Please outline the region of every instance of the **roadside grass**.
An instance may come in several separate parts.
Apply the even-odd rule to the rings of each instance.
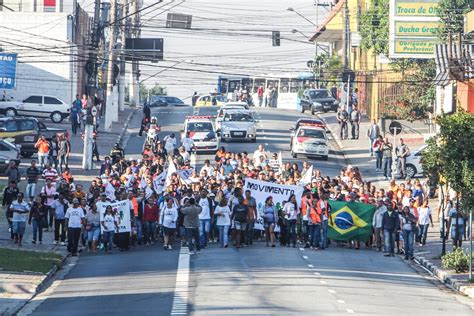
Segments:
[[[16,250],[12,249],[0,248],[0,269],[5,271],[22,272],[26,271],[37,272],[45,274],[55,265],[59,265],[62,257],[57,254],[49,252],[40,252]]]

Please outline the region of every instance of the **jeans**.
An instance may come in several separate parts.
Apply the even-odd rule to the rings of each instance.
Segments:
[[[68,157],[65,155],[61,155],[59,159],[59,167],[61,174],[63,171],[63,166],[64,164],[65,168],[68,168]]]
[[[327,248],[327,235],[328,223],[328,219],[324,219],[322,223],[320,241],[320,248],[323,249]]]
[[[303,241],[307,244],[309,244],[309,231],[308,220],[303,220],[302,225],[302,233]]]
[[[75,135],[77,135],[77,131],[79,126],[77,118],[78,117],[74,118],[71,117],[72,133]]]
[[[58,168],[58,157],[56,156],[49,156],[49,160],[50,164],[53,168],[57,170]]]
[[[384,159],[383,157],[384,174],[385,177],[389,178],[391,177],[392,159],[391,157],[385,157]]]
[[[373,139],[369,137],[369,151],[370,155],[373,155],[374,151],[373,149],[373,145],[376,139]]]
[[[405,253],[405,257],[413,258],[414,236],[414,231],[412,230],[403,230],[402,233],[403,233],[404,247]]]
[[[341,140],[349,138],[348,137],[348,123],[346,122],[341,122],[340,125],[340,136]]]
[[[36,241],[38,236],[38,239],[41,243],[42,239],[43,231],[42,227],[43,223],[43,219],[41,218],[37,219],[32,219],[33,238],[34,241]]]
[[[228,236],[230,225],[218,225],[219,233],[219,239],[221,243],[222,246],[224,246],[228,245]]]
[[[137,228],[137,240],[141,241],[143,238],[143,225],[141,220],[137,217],[135,217],[135,221]]]
[[[249,244],[253,244],[254,230],[254,226],[255,220],[248,220],[246,227],[245,234],[245,239],[248,245]]]
[[[100,232],[100,227],[98,226],[92,226],[90,230],[86,232],[87,234],[87,241],[91,242],[93,241],[97,241],[99,240]]]
[[[375,242],[377,249],[379,249],[380,251],[382,244],[382,229],[380,228],[374,228]]]
[[[401,178],[404,179],[406,176],[406,158],[401,158],[401,156],[398,160],[398,170]]]
[[[58,239],[61,238],[61,242],[64,242],[66,237],[65,234],[65,219],[56,219],[55,217],[54,222],[54,239],[56,242],[60,240]]]
[[[33,198],[35,196],[36,188],[36,183],[28,183],[26,187],[26,191],[25,193],[26,197]]]
[[[289,240],[288,245],[291,243],[292,245],[296,245],[296,228],[297,220],[295,219],[288,221],[287,231],[288,231]]]
[[[68,244],[67,248],[68,252],[72,253],[73,254],[77,254],[78,246],[81,233],[81,228],[73,228],[69,227],[68,230]]]
[[[48,162],[48,153],[38,153],[38,162],[41,167],[44,168],[45,164],[49,163]]]
[[[206,247],[207,245],[207,241],[210,230],[211,219],[200,219],[200,226],[199,231],[200,243],[201,247]]]
[[[359,139],[359,122],[354,122],[356,121],[352,122],[351,123],[351,135],[353,139]]]
[[[418,234],[419,232],[418,238],[419,242],[423,245],[427,244],[426,243],[427,235],[429,224],[425,224],[427,225],[419,225],[419,227]]]
[[[200,244],[199,237],[200,235],[199,228],[186,228],[186,234],[187,238],[188,246],[189,251],[191,252],[194,250],[194,246],[198,252],[199,250],[200,252]],[[193,241],[193,237],[194,239],[194,244]]]
[[[114,231],[105,231],[107,232],[103,232],[104,246],[104,250],[107,251],[111,251],[113,247],[113,245]]]
[[[156,229],[156,223],[154,222],[145,222],[145,230],[144,228],[145,234],[145,243],[154,242],[156,241],[156,237],[155,233]]]
[[[376,168],[380,170],[382,169],[382,162],[383,156],[383,152],[379,150],[380,151],[376,151]]]
[[[394,230],[384,230],[384,252],[387,253],[394,254],[395,241],[395,237],[396,235]]]
[[[319,247],[321,230],[321,224],[319,223],[317,224],[309,225],[308,228],[309,226],[310,245],[314,247]]]

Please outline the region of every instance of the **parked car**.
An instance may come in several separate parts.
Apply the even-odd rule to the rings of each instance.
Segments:
[[[213,96],[209,95],[203,95],[198,98],[196,102],[196,106],[212,106],[212,100]],[[227,97],[221,95],[217,95],[216,98],[216,105],[219,106],[225,105],[228,102]]]
[[[311,111],[311,114],[315,115],[315,112],[325,112],[332,111],[337,112],[339,106],[339,102],[333,98],[327,89],[306,89],[303,93],[300,103],[301,109],[301,113],[303,113],[307,110]]]
[[[255,143],[257,138],[256,132],[257,132],[256,120],[255,120],[251,111],[247,110],[234,109],[225,111],[224,117],[221,123],[220,131],[221,140],[222,142],[233,141],[250,141]]]
[[[64,129],[52,128],[46,127],[46,125],[35,118],[27,117],[4,117],[0,119],[0,139],[8,140],[22,147],[20,152],[21,156],[28,158],[32,156],[37,151],[34,147],[35,144],[40,137],[44,135],[47,139],[51,139],[56,135],[61,134],[65,135],[67,131]]]
[[[14,161],[18,166],[20,163],[20,150],[21,146],[20,145],[16,145],[6,140],[0,139],[0,171],[3,173],[7,168],[11,161]]]
[[[149,107],[152,108],[159,107],[163,107],[167,106],[167,104],[162,98],[162,96],[151,96],[149,102]]]
[[[185,106],[188,104],[186,104],[180,99],[176,97],[170,96],[161,96],[161,98],[167,105],[172,106]]]
[[[50,118],[55,123],[59,123],[69,115],[69,104],[54,96],[42,95],[32,95],[20,102],[16,101],[6,101],[0,102],[0,113],[10,117],[21,115],[44,118]]]
[[[413,178],[424,173],[423,168],[421,161],[423,151],[426,149],[427,145],[423,145],[414,151],[412,151],[406,160],[406,172],[407,178]]]

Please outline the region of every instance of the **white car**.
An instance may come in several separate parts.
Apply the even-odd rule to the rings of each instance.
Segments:
[[[222,142],[231,141],[247,141],[256,142],[256,137],[257,130],[256,121],[253,116],[253,113],[249,110],[235,109],[225,111],[223,119],[221,123],[221,127],[219,131]]]
[[[185,120],[184,125],[182,132],[182,138],[189,132],[191,137],[194,141],[196,153],[205,152],[210,152],[214,153],[218,150],[219,146],[219,139],[218,139],[215,127],[213,123],[214,116],[187,116]]]
[[[413,178],[419,174],[423,174],[423,169],[421,161],[423,151],[426,149],[427,145],[423,145],[414,151],[412,151],[406,160],[406,172],[407,178]]]
[[[308,156],[317,156],[321,157],[327,161],[329,153],[328,140],[325,129],[321,127],[312,125],[300,125],[296,131],[290,142],[291,154],[293,158],[297,158],[298,154],[302,154]]]
[[[20,102],[14,101],[8,101],[0,102],[0,112],[11,117],[22,115],[31,117],[50,118],[54,123],[59,123],[69,115],[69,105],[57,97],[46,95],[32,95]]]
[[[230,106],[228,102],[225,106],[219,108],[218,112],[217,110],[216,123],[216,130],[220,130],[221,128],[221,124],[224,117],[224,114],[229,110],[245,110],[246,108],[243,104],[239,104],[244,102],[232,102]]]

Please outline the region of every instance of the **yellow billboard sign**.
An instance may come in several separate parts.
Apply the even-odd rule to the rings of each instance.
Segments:
[[[434,54],[434,46],[436,42],[435,40],[419,39],[410,39],[396,38],[394,48],[394,53],[399,54],[405,54],[409,55],[418,54]]]
[[[430,17],[438,15],[438,5],[437,1],[430,2],[414,1],[400,0],[396,0],[395,16],[419,16]]]
[[[422,22],[410,21],[396,21],[395,24],[395,32],[396,36],[419,36],[436,37],[439,26],[439,22],[433,21]]]

